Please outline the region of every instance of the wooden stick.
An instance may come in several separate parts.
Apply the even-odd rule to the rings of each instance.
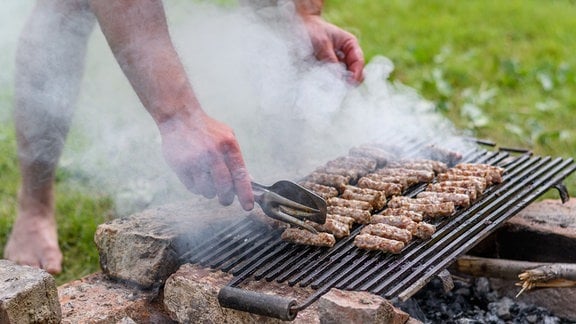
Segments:
[[[515,285],[523,287],[517,296],[524,292],[536,288],[553,288],[576,287],[576,264],[558,263],[544,263],[512,260],[483,258],[468,256],[463,256],[456,261],[455,266],[458,271],[475,276],[493,277],[507,279],[518,279],[522,280]]]

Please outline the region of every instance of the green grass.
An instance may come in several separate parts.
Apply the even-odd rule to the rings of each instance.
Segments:
[[[576,112],[576,36],[576,5],[570,0],[511,0],[507,1],[485,0],[453,1],[439,0],[418,1],[410,0],[326,0],[325,16],[328,20],[349,30],[358,36],[368,60],[377,55],[388,56],[396,66],[393,78],[417,90],[425,98],[435,103],[437,109],[461,129],[473,131],[477,137],[489,139],[503,146],[529,148],[539,155],[576,157],[576,138],[572,118]],[[97,253],[93,245],[93,234],[97,225],[105,220],[113,209],[111,200],[91,188],[66,181],[75,176],[60,171],[58,178],[58,192],[57,211],[59,219],[60,242],[65,256],[64,273],[56,278],[60,283],[98,270]],[[3,122],[0,132],[0,249],[3,249],[15,212],[15,201],[18,179],[16,169],[14,135],[9,122]],[[566,181],[571,195],[576,191],[576,177],[572,176]],[[9,107],[11,94],[1,94],[0,105]]]
[[[576,156],[576,139],[572,117],[576,111],[576,58],[573,54],[576,47],[576,35],[572,32],[576,27],[576,6],[573,1],[550,1],[522,0],[500,1],[493,0],[463,1],[409,1],[334,0],[327,3],[325,16],[332,22],[344,27],[357,35],[368,60],[376,55],[388,56],[395,64],[394,79],[416,89],[426,98],[434,102],[438,110],[460,128],[473,131],[476,137],[490,139],[503,146],[532,149],[536,154],[569,157]],[[566,182],[573,193],[576,188],[576,179],[572,176]]]

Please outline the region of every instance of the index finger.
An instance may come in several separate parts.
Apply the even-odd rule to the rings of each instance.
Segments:
[[[240,203],[244,210],[252,210],[254,206],[254,195],[252,189],[250,176],[246,167],[241,153],[239,148],[228,150],[225,160],[231,174],[234,188]]]

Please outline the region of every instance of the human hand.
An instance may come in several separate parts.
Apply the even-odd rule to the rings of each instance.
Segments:
[[[163,123],[160,127],[162,138],[162,148],[165,159],[189,191],[202,195],[207,198],[213,198],[217,195],[220,203],[226,206],[232,203],[236,194],[244,210],[251,210],[254,205],[254,198],[251,186],[250,177],[242,157],[239,145],[232,129],[202,112],[191,118],[178,119],[173,118]]]
[[[363,81],[364,56],[356,37],[350,33],[336,26],[325,21],[318,15],[307,15],[302,18],[310,36],[316,57],[320,60],[331,62],[340,62],[344,63],[351,74],[350,79],[354,82],[359,83]]]

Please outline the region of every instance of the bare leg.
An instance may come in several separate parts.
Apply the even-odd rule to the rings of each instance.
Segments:
[[[21,177],[21,185],[18,198],[18,214],[3,256],[18,263],[42,268],[51,273],[59,273],[61,269],[62,255],[58,244],[57,227],[54,211],[54,183],[55,170],[62,151],[80,87],[87,42],[95,20],[85,0],[45,0],[38,1],[21,36],[16,60],[15,97],[14,119],[15,119]]]

